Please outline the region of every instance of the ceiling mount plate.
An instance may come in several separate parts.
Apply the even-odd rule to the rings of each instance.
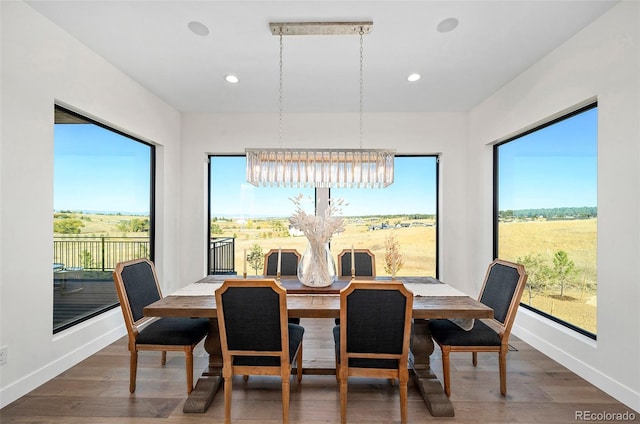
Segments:
[[[369,33],[372,28],[373,22],[368,21],[366,22],[292,22],[270,23],[270,27],[272,34],[277,36],[281,35],[360,35],[361,30],[365,34]]]

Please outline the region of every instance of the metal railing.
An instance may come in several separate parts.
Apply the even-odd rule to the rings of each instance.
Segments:
[[[210,240],[209,261],[209,274],[235,274],[235,239],[232,237],[224,237],[220,238],[213,238]]]
[[[58,236],[54,239],[54,263],[63,264],[64,268],[80,268],[86,270],[114,270],[117,263],[142,257],[149,257],[150,247],[150,241],[148,237],[82,237]]]
[[[149,257],[150,247],[149,237],[90,237],[56,236],[54,240],[54,265],[67,269],[73,268],[88,270],[114,270],[117,263],[142,257]],[[231,237],[210,239],[209,262],[209,274],[235,274],[235,239]]]

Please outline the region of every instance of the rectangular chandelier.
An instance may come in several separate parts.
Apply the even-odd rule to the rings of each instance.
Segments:
[[[395,150],[369,149],[296,149],[271,148],[267,149],[249,148],[245,150],[246,156],[246,173],[247,181],[255,186],[270,187],[318,187],[341,188],[383,188],[393,183],[394,177],[394,164]]]

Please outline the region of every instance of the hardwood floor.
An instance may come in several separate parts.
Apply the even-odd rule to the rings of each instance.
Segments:
[[[168,352],[166,366],[160,366],[160,355],[156,352],[140,352],[136,394],[128,393],[129,359],[125,338],[123,338],[0,410],[1,423],[104,424],[201,424],[222,423],[224,415],[223,395],[220,391],[205,414],[183,414],[182,407],[186,396],[183,354]],[[456,416],[452,418],[435,418],[430,415],[416,388],[409,383],[408,423],[562,423],[577,422],[576,413],[582,411],[620,413],[634,413],[636,422],[640,422],[640,413],[633,411],[513,336],[510,342],[513,348],[508,357],[508,397],[500,397],[497,354],[479,354],[478,367],[472,367],[470,354],[452,354],[452,400]],[[307,424],[336,423],[340,421],[338,384],[333,376],[305,375],[300,385],[291,378],[290,422]],[[279,379],[272,377],[251,376],[247,383],[240,377],[234,380],[232,407],[232,419],[235,424],[281,423],[281,396]],[[348,423],[397,423],[400,419],[398,390],[385,380],[349,379]],[[304,351],[305,365],[333,366],[334,353],[331,332],[333,319],[302,319],[305,328]],[[199,345],[194,358],[195,377],[199,377],[207,362],[206,351]],[[441,377],[440,353],[437,347],[432,358],[432,368]]]

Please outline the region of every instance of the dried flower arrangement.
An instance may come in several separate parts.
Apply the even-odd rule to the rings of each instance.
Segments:
[[[344,231],[344,219],[338,215],[344,203],[342,199],[329,199],[328,206],[323,214],[317,215],[307,214],[302,206],[303,194],[290,199],[296,207],[296,212],[288,219],[291,225],[302,232],[308,240],[311,260],[304,265],[306,272],[298,276],[303,284],[309,286],[323,286],[330,285],[335,277],[335,264],[333,271],[329,267],[329,260],[333,261],[329,253],[327,253],[325,247],[335,233]]]

